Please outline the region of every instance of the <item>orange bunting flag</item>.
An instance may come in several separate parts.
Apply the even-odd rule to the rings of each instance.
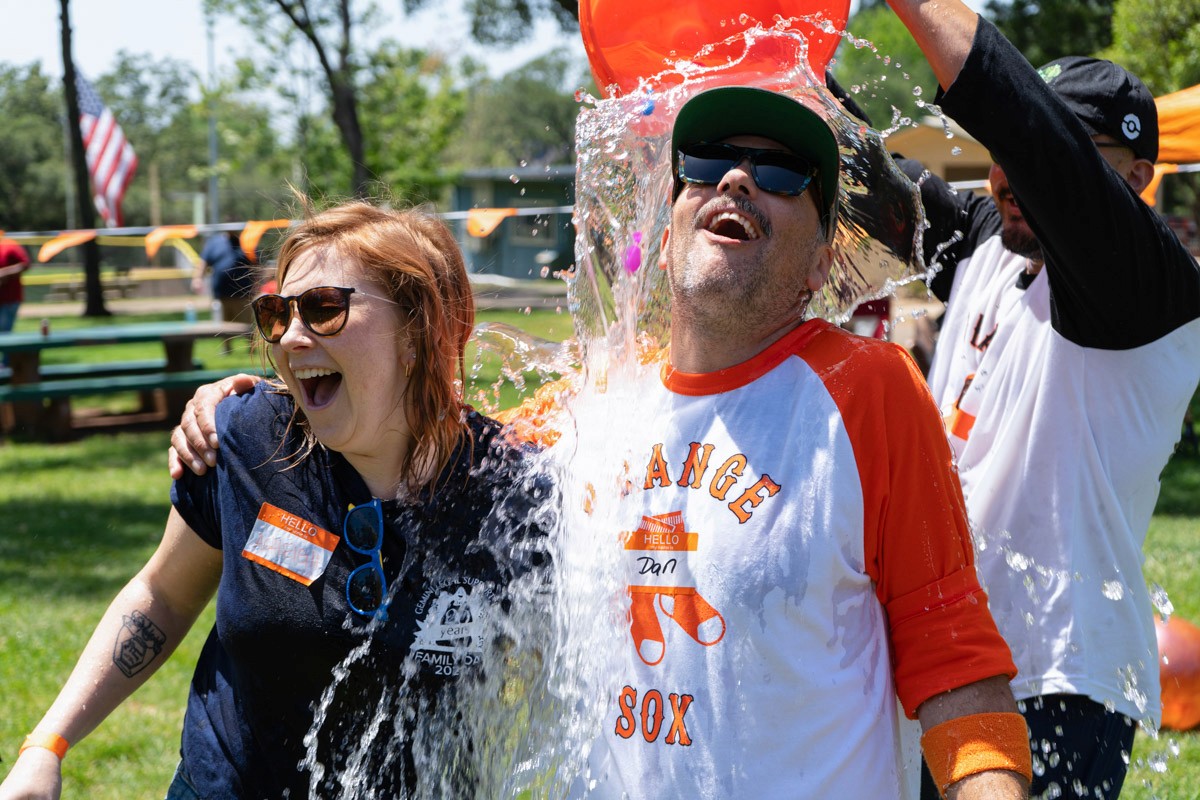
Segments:
[[[290,226],[292,222],[286,218],[266,221],[256,220],[248,221],[239,238],[240,247],[251,263],[258,263],[257,246],[264,232],[270,229]]]
[[[1150,182],[1143,190],[1141,194],[1142,199],[1148,205],[1152,207],[1156,205],[1158,189],[1164,175],[1178,172],[1180,167],[1176,164],[1166,163],[1155,163],[1153,177]]]
[[[37,259],[39,263],[45,263],[63,251],[96,238],[97,234],[95,230],[73,231],[62,233],[43,244],[38,253]]]
[[[1189,88],[1156,98],[1159,120],[1160,137],[1158,158],[1161,162],[1180,164],[1200,162],[1200,83]]]
[[[516,216],[517,208],[477,208],[468,210],[467,223],[467,232],[472,236],[478,238],[484,238],[491,234],[503,219],[512,216]]]
[[[197,226],[193,225],[169,225],[156,228],[148,233],[145,238],[145,247],[148,258],[153,258],[165,241],[171,238],[189,239],[198,236]]]

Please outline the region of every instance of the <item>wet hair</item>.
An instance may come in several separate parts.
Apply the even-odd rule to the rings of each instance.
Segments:
[[[275,278],[280,287],[291,265],[303,254],[317,249],[332,248],[339,256],[353,260],[397,302],[416,355],[405,398],[405,414],[414,440],[402,468],[401,482],[413,493],[437,478],[467,434],[462,387],[465,383],[465,349],[474,327],[474,300],[461,249],[449,228],[436,215],[417,209],[392,210],[363,201],[353,201],[314,213],[309,207],[307,217],[286,239],[279,252]]]

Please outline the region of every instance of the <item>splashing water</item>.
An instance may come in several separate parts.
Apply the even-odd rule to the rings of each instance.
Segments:
[[[645,114],[650,88],[603,100],[587,97],[577,124],[576,274],[568,286],[586,362],[588,350],[596,345],[620,359],[634,352],[639,334],[649,334],[662,343],[667,340],[668,322],[665,273],[658,269],[621,270],[622,257],[639,248],[641,265],[656,264],[663,231],[667,227],[671,189],[670,129],[675,115],[686,100],[703,89],[733,83],[784,91],[826,119],[836,134],[842,153],[842,209],[836,242],[837,262],[826,286],[811,303],[810,314],[843,322],[859,302],[891,294],[900,285],[926,276],[920,253],[924,218],[916,187],[893,165],[881,135],[847,113],[808,67],[806,41],[782,20],[770,29],[752,28],[719,44],[727,49],[742,42],[744,55],[721,67],[701,67],[687,60],[645,82],[645,87],[655,86],[653,113]],[[737,71],[741,60],[761,61],[765,52],[780,62],[769,74],[746,75]],[[614,151],[625,155],[619,160],[610,156]]]

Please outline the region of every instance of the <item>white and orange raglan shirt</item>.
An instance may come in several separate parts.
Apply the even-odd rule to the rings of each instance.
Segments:
[[[590,797],[683,798],[901,797],[916,778],[901,764],[901,712],[912,718],[923,700],[986,677],[1016,673],[1008,648],[999,636],[976,578],[964,506],[942,423],[921,376],[901,347],[860,337],[812,319],[743,364],[712,374],[683,374],[662,363],[626,395],[636,401],[614,412],[614,425],[577,420],[576,469],[588,470],[589,454],[619,446],[625,490],[610,535],[628,581],[629,627],[619,633],[621,677],[607,707],[585,792]]]

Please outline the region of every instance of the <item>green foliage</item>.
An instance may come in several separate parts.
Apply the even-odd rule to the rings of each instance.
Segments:
[[[568,164],[574,161],[575,123],[579,109],[574,97],[575,87],[592,85],[586,65],[577,62],[565,51],[555,51],[540,57],[496,80],[483,78],[472,83],[461,135],[456,139],[450,155],[452,161],[467,168],[511,166],[523,162],[537,165]]]
[[[43,230],[61,228],[65,207],[66,165],[61,121],[64,105],[60,85],[42,72],[40,65],[15,66],[0,63],[0,108],[4,108],[4,123],[0,128],[0,230]]]
[[[118,119],[139,157],[139,167],[126,195],[124,208],[127,225],[192,222],[195,194],[207,192],[209,175],[208,132],[209,102],[217,120],[220,205],[225,218],[258,218],[274,216],[281,199],[279,175],[287,169],[288,158],[279,145],[269,111],[260,104],[242,101],[231,83],[221,85],[199,102],[192,101],[199,89],[199,77],[182,61],[120,51],[114,69],[96,82],[97,90]]]
[[[882,130],[894,126],[901,117],[915,119],[928,113],[917,104],[920,99],[931,100],[938,86],[932,69],[907,30],[896,15],[885,5],[877,3],[861,9],[847,22],[847,31],[853,35],[854,39],[842,39],[832,64],[832,71],[836,79],[851,95],[869,117],[873,127]],[[918,86],[921,90],[919,98],[913,92]]]
[[[1101,55],[1120,64],[1139,76],[1156,97],[1200,83],[1200,4],[1193,0],[1117,0],[1112,23],[1112,44]]]
[[[370,172],[389,189],[389,194],[417,201],[437,199],[441,191],[454,177],[444,169],[442,156],[460,125],[466,108],[465,92],[457,86],[457,72],[444,56],[408,49],[389,41],[372,53],[360,76],[360,110],[365,130],[369,131],[366,161]]]
[[[564,31],[578,30],[578,3],[571,0],[466,0],[465,7],[471,21],[472,37],[482,45],[513,45],[528,39],[532,32],[535,20],[548,17],[555,19]],[[431,0],[403,0],[404,9],[409,12],[428,6]]]
[[[288,62],[295,57],[298,45],[312,53],[317,65],[311,74],[320,76],[328,104],[328,113],[340,137],[348,158],[351,185],[355,194],[368,195],[369,172],[366,162],[366,130],[360,119],[357,75],[364,59],[354,41],[355,34],[371,25],[379,13],[374,2],[347,0],[205,0],[206,13],[224,13],[233,15],[248,29],[260,35],[265,50],[275,61]]]
[[[1113,37],[1111,22],[1115,0],[987,0],[986,14],[1000,30],[1026,57],[1035,67],[1067,55],[1093,55],[1109,45]]]

